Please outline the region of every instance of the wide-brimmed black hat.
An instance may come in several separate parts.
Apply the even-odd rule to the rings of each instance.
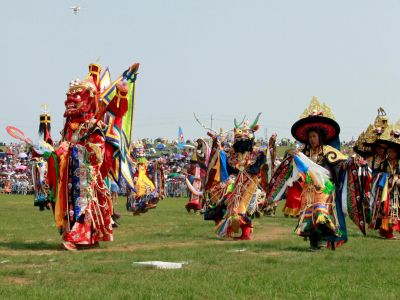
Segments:
[[[329,107],[325,104],[321,105],[318,101],[316,97],[313,97],[308,108],[304,111],[299,120],[292,125],[291,132],[294,138],[299,141],[303,143],[308,143],[308,135],[310,130],[314,130],[320,133],[321,136],[323,136],[325,142],[330,142],[338,136],[340,132],[340,127],[338,123],[333,119],[333,115]]]
[[[324,141],[328,142],[332,140],[338,136],[340,132],[340,127],[338,123],[332,119],[322,116],[311,116],[301,119],[294,123],[291,129],[291,133],[295,139],[303,143],[308,143],[308,133],[312,130],[316,130],[324,137]]]

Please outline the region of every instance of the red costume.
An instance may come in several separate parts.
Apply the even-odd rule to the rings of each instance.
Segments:
[[[121,82],[117,83],[117,92],[110,104],[99,112],[99,81],[100,67],[96,65],[91,65],[88,79],[82,81],[76,80],[71,82],[65,103],[66,110],[64,114],[66,121],[60,146],[49,159],[49,184],[56,196],[55,215],[56,224],[63,236],[64,241],[63,245],[68,250],[75,250],[79,245],[91,246],[96,244],[100,241],[113,241],[112,221],[111,216],[113,211],[110,193],[103,181],[112,167],[112,159],[115,149],[113,145],[106,142],[105,134],[107,127],[101,120],[105,110],[115,114],[115,125],[119,122],[126,110],[127,92],[126,86]]]

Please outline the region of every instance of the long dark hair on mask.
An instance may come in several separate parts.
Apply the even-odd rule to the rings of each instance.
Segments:
[[[48,114],[44,114],[40,115],[39,134],[39,136],[41,136],[45,142],[51,145],[53,145],[53,140],[51,136],[51,116]]]
[[[46,137],[45,136],[46,130],[50,132],[51,130],[51,125],[49,124],[40,123],[38,132],[40,136]]]
[[[236,141],[233,145],[233,147],[236,153],[252,152],[253,150],[254,143],[254,139],[245,139],[247,140],[242,140]]]

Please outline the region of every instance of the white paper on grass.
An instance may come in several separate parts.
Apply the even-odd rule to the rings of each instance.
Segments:
[[[235,253],[240,253],[245,252],[248,250],[246,249],[234,249],[226,251],[228,252]]]
[[[187,262],[172,262],[154,261],[145,261],[143,262],[133,262],[133,265],[137,265],[144,266],[153,267],[159,269],[180,269],[185,264],[187,264]]]

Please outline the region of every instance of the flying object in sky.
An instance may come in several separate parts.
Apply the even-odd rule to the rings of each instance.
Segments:
[[[70,8],[75,15],[77,15],[80,11],[81,7],[79,6],[74,6],[70,7]]]

